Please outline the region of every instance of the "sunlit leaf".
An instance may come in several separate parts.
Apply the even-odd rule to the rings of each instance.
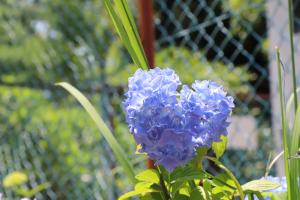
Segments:
[[[156,190],[150,189],[140,189],[138,190],[131,191],[129,192],[124,194],[117,199],[120,200],[124,200],[129,198],[132,197],[140,195],[142,195],[153,192],[157,192]]]
[[[134,171],[129,160],[126,157],[122,148],[103,120],[89,101],[81,92],[68,83],[62,82],[63,83],[58,83],[55,85],[59,85],[65,89],[76,98],[79,102],[85,109],[92,119],[93,119],[97,126],[100,131],[110,146],[116,158],[122,166],[124,170],[124,171],[130,179],[132,183],[136,182]]]
[[[219,168],[223,169],[234,182],[236,186],[239,193],[241,199],[244,199],[244,193],[242,188],[240,184],[236,178],[230,170],[226,167],[218,160],[216,158],[210,157],[207,156],[206,158],[214,162]]]
[[[186,167],[182,169],[180,169],[180,168],[176,170],[170,175],[170,179],[171,183],[176,181],[181,182],[192,180],[199,179],[204,179],[206,177],[203,171],[199,169],[195,169],[190,167]]]
[[[6,187],[12,187],[19,186],[27,182],[28,180],[28,178],[26,174],[22,172],[18,171],[15,171],[11,173],[4,178],[3,182],[3,186]]]
[[[227,146],[227,142],[228,140],[226,136],[223,135],[222,134],[220,139],[222,140],[219,142],[213,142],[212,147],[213,150],[217,158],[219,158],[223,155],[225,151]]]
[[[152,169],[148,169],[144,171],[143,171],[136,175],[136,179],[140,181],[148,182],[153,183],[159,183],[159,176],[156,170]]]
[[[281,184],[279,184],[279,183],[266,180],[255,180],[251,181],[243,185],[242,186],[243,190],[247,190],[260,191],[265,191],[274,189],[278,188]]]

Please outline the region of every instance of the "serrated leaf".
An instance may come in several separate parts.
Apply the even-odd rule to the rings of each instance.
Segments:
[[[212,179],[213,184],[214,183],[216,187],[214,189],[215,192],[220,191],[226,191],[230,193],[233,193],[236,189],[235,183],[234,182],[228,175],[224,173],[220,173]]]
[[[140,181],[152,183],[159,183],[159,176],[156,170],[152,169],[148,169],[144,171],[143,171],[138,174],[137,174],[135,178]]]
[[[138,189],[140,190],[136,190],[128,192],[119,197],[118,200],[124,200],[129,198],[132,197],[139,195],[141,195],[153,192],[157,192],[156,190],[150,189]]]
[[[261,191],[265,191],[275,189],[279,187],[281,185],[278,183],[266,180],[254,180],[252,181],[251,181],[243,185],[242,186],[243,190]]]
[[[135,190],[147,189],[151,189],[151,186],[154,184],[150,182],[140,182],[135,185]]]
[[[172,184],[171,185],[171,191],[173,195],[174,196],[178,191],[185,183],[186,182],[176,182]]]
[[[205,180],[203,184],[203,189],[205,190],[203,190],[205,194],[206,198],[206,200],[212,200],[212,186],[210,182]]]
[[[199,189],[192,191],[190,198],[190,200],[206,200],[205,194],[202,188],[199,188]]]
[[[227,147],[228,138],[225,136],[223,135],[222,134],[220,139],[222,140],[219,142],[213,142],[212,147],[213,150],[215,154],[218,159],[223,155]]]
[[[157,192],[158,193],[154,192],[156,193],[149,193],[142,196],[141,195],[139,199],[142,200],[164,200],[162,195],[161,194]]]
[[[190,167],[186,167],[182,169],[180,169],[176,171],[170,175],[170,179],[171,183],[177,181],[182,182],[191,180],[200,179],[204,179],[206,176],[202,170],[196,169]]]
[[[186,195],[177,193],[174,199],[177,200],[190,200],[190,197]]]
[[[207,156],[206,158],[209,160],[213,161],[218,167],[224,170],[227,174],[234,182],[239,194],[241,199],[244,199],[244,193],[242,187],[236,178],[230,170],[217,159],[212,157]]]

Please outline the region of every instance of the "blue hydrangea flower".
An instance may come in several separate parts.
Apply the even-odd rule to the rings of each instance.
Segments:
[[[217,85],[215,82],[204,80],[206,81],[196,81],[192,85],[192,90],[187,86],[183,86],[181,93],[180,100],[186,120],[186,129],[192,134],[194,142],[199,146],[211,146],[212,142],[216,141],[220,141],[220,135],[227,135],[227,128],[229,125],[228,118],[234,106],[233,99],[231,96],[227,96],[222,87]]]
[[[210,146],[213,141],[219,141],[221,134],[227,134],[226,128],[229,124],[227,120],[234,106],[232,97],[227,96],[221,87],[217,86],[214,82],[206,81],[196,81],[192,86],[193,90],[188,88],[189,87],[184,85],[179,95],[177,86],[181,85],[179,78],[173,70],[169,69],[164,69],[156,68],[148,71],[137,70],[133,77],[129,78],[128,92],[125,94],[126,98],[123,104],[126,114],[126,118],[130,131],[133,135],[137,144],[142,146],[139,152],[144,152],[158,164],[163,165],[167,170],[172,171],[175,167],[183,165],[192,159],[195,155],[195,148],[201,146]]]

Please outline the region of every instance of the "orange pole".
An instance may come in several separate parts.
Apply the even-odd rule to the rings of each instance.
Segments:
[[[154,68],[154,61],[155,49],[154,44],[155,38],[154,27],[153,8],[153,4],[152,0],[137,0],[138,4],[139,16],[139,29],[140,35],[144,49],[148,62],[149,66],[148,66],[150,69]],[[154,168],[154,161],[148,158],[147,163],[148,168]]]
[[[153,4],[152,0],[138,0],[139,16],[139,29],[142,42],[147,59],[149,64],[149,68],[154,68],[154,56],[155,52],[154,43],[155,39],[154,32],[154,26],[153,19],[154,21],[153,14]]]

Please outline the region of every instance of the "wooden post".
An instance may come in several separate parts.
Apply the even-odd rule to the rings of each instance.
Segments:
[[[148,62],[149,66],[148,67],[152,69],[153,67],[154,69],[154,58],[155,50],[154,43],[155,39],[154,32],[154,27],[153,8],[153,4],[152,0],[137,0],[138,4],[139,16],[138,15],[139,23],[139,27],[140,35],[144,49]],[[147,164],[148,168],[154,168],[154,161],[149,159],[148,158]]]
[[[154,68],[154,56],[155,52],[154,43],[155,39],[154,32],[154,27],[153,8],[153,4],[152,0],[138,0],[139,16],[139,29],[142,42],[145,52],[149,64],[149,68]]]

